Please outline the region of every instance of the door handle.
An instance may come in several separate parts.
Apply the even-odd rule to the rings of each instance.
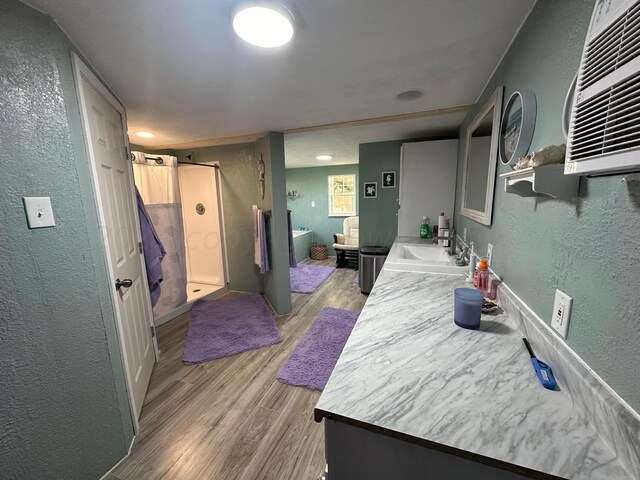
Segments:
[[[128,288],[132,286],[133,282],[131,279],[125,279],[121,281],[120,279],[117,279],[115,283],[116,290],[118,290],[118,291],[123,287]]]

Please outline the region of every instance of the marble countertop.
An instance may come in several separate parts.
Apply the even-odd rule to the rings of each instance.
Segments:
[[[579,410],[561,384],[558,391],[545,390],[537,380],[519,332],[507,314],[483,315],[481,328],[476,331],[461,329],[453,323],[453,288],[469,286],[461,276],[387,270],[383,269],[316,407],[316,415],[350,420],[357,424],[375,427],[451,451],[461,450],[481,461],[488,459],[563,478],[580,479],[631,479],[614,454]]]

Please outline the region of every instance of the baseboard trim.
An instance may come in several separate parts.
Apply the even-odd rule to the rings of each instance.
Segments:
[[[130,456],[134,442],[136,437],[135,438],[135,434],[132,439],[128,448],[128,450],[125,456],[121,459],[110,469],[99,479],[101,480],[107,480],[107,477],[124,461]]]

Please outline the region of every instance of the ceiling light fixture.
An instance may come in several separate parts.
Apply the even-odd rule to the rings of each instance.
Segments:
[[[332,160],[333,157],[330,155],[318,155],[316,158],[317,160],[322,161],[328,161]]]
[[[148,138],[154,137],[154,134],[150,132],[144,131],[139,131],[135,134],[141,137]]]
[[[294,34],[292,14],[281,5],[259,4],[242,8],[235,13],[232,23],[236,34],[243,40],[252,45],[264,48],[275,48],[284,45],[290,41]]]

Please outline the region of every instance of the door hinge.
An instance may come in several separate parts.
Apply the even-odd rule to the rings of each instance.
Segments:
[[[143,254],[143,247],[142,242],[138,242],[139,248],[139,253],[142,254]]]

